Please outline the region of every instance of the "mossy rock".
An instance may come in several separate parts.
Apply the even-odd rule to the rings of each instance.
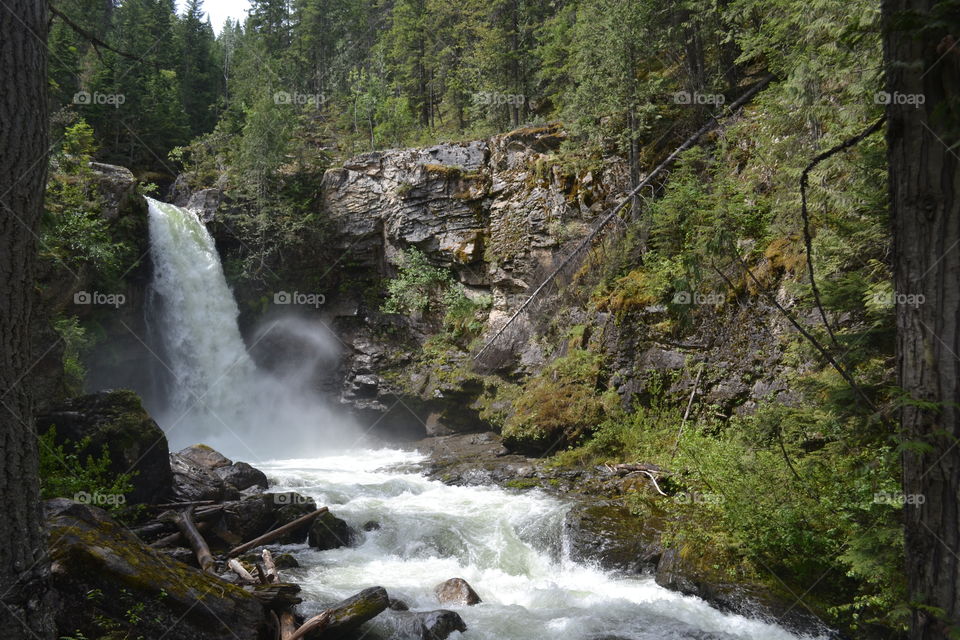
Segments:
[[[37,431],[44,434],[51,426],[55,426],[57,444],[63,444],[66,439],[76,443],[86,437],[90,438],[89,445],[79,453],[82,460],[89,456],[99,457],[104,446],[108,448],[110,459],[110,471],[116,474],[136,472],[132,480],[133,488],[126,501],[133,504],[162,502],[171,491],[172,478],[165,434],[142,406],[139,396],[130,390],[111,390],[74,398],[55,407],[36,419]]]
[[[78,629],[88,637],[101,637],[108,631],[120,629],[131,632],[130,637],[162,637],[178,640],[264,640],[272,636],[260,602],[243,589],[172,559],[145,545],[100,509],[58,497],[44,504],[50,538],[50,554],[52,561],[52,584],[63,604],[57,611],[58,635],[72,636]]]

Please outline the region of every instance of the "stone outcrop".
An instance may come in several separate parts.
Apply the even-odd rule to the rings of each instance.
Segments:
[[[170,455],[169,464],[173,474],[173,482],[172,495],[179,500],[185,501],[208,500],[232,500],[240,497],[240,492],[256,492],[267,488],[268,484],[265,474],[244,462],[234,462],[206,445],[197,444]]]
[[[170,494],[172,478],[165,435],[145,410],[136,394],[129,390],[108,391],[77,397],[57,405],[38,417],[36,423],[39,432],[45,433],[52,425],[56,430],[58,444],[68,440],[76,444],[89,437],[89,444],[79,453],[81,460],[91,455],[99,457],[105,446],[110,456],[109,471],[114,474],[135,473],[132,478],[133,490],[126,498],[129,503],[150,503],[161,502]]]

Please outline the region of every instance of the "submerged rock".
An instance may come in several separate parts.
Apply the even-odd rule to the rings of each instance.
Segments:
[[[50,536],[51,582],[61,601],[56,613],[58,636],[102,637],[118,630],[120,635],[177,640],[265,640],[273,637],[262,606],[251,594],[216,577],[180,563],[146,546],[122,526],[113,521],[103,510],[64,499],[54,499],[43,504]]]
[[[459,604],[471,606],[483,602],[480,598],[469,584],[464,580],[460,578],[452,578],[436,586],[434,591],[440,603],[445,604]]]
[[[78,444],[83,438],[89,438],[89,444],[80,453],[81,460],[90,455],[99,457],[103,448],[107,448],[110,459],[109,471],[115,474],[135,472],[131,480],[133,489],[126,497],[128,503],[157,503],[166,499],[171,490],[172,479],[167,443],[164,433],[144,409],[138,396],[133,391],[118,390],[95,393],[70,399],[36,419],[38,432],[45,433],[52,425],[56,430],[56,441],[62,444],[66,439]]]
[[[326,550],[349,546],[356,537],[354,530],[343,520],[326,511],[315,519],[310,527],[308,539],[309,545],[320,550]]]

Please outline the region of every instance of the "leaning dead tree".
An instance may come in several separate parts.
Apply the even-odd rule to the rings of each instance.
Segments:
[[[658,181],[683,152],[697,144],[704,135],[720,125],[720,116],[714,116],[672,152],[617,204],[602,214],[585,236],[566,250],[562,250],[554,257],[552,265],[531,289],[526,299],[474,355],[475,364],[485,368],[494,368],[512,357],[515,345],[531,332],[531,327],[544,318],[552,317],[551,308],[562,296],[567,286],[593,267],[589,262],[591,256],[599,255],[601,263],[608,249],[617,244],[625,232],[626,224],[618,214],[647,189],[655,197],[662,186]],[[729,106],[725,113],[732,115],[738,111],[770,83],[774,76],[769,75],[764,77]]]

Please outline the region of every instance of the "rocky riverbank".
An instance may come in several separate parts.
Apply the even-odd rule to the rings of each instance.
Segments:
[[[640,493],[652,499],[673,499],[660,494],[661,486],[653,482],[650,475],[625,465],[570,468],[551,463],[549,459],[527,457],[511,452],[495,432],[430,437],[413,443],[411,447],[428,455],[422,470],[431,478],[453,485],[475,486],[494,485],[517,491],[539,490],[568,499],[572,505],[564,525],[570,555],[573,560],[595,564],[606,570],[626,575],[650,575],[661,587],[702,598],[718,609],[774,622],[797,633],[824,636],[832,633],[818,618],[808,611],[791,594],[773,592],[765,585],[731,582],[714,569],[683,554],[662,540],[663,526],[655,511],[638,515],[629,506],[628,495]]]

